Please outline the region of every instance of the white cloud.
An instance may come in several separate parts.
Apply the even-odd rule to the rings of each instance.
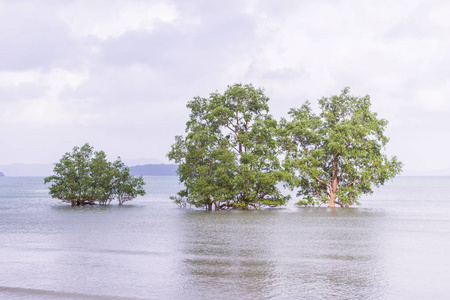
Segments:
[[[26,154],[21,149],[37,147],[47,149],[35,157],[36,162],[53,160],[54,154],[70,150],[72,146],[88,141],[114,155],[125,157],[155,157],[163,160],[175,134],[183,134],[185,120],[188,114],[184,105],[194,96],[203,96],[239,81],[264,87],[271,100],[271,110],[276,117],[284,116],[290,107],[300,106],[307,99],[314,103],[318,98],[338,93],[345,86],[350,86],[354,95],[371,94],[374,110],[390,121],[389,133],[393,135],[390,150],[408,162],[409,168],[434,166],[443,161],[437,151],[434,158],[426,155],[428,147],[434,143],[441,148],[450,146],[446,134],[450,135],[446,114],[450,111],[449,91],[450,23],[447,19],[450,7],[445,1],[404,0],[398,1],[210,1],[105,1],[0,1],[0,39],[4,42],[0,50],[0,157],[7,163],[19,161]],[[439,134],[426,134],[438,128]],[[414,145],[414,156],[408,144]]]
[[[152,31],[159,22],[170,23],[177,19],[178,15],[176,7],[163,1],[122,1],[117,0],[113,1],[74,1],[68,5],[61,7],[59,13],[61,19],[67,22],[73,34],[79,37],[94,36],[104,40],[117,37],[129,31],[138,30]]]
[[[1,107],[0,116],[2,126],[8,126],[8,124],[33,124],[37,126],[44,125],[53,125],[63,123],[73,122],[76,117],[72,111],[68,110],[64,99],[60,98],[60,93],[66,89],[73,89],[89,78],[87,71],[73,72],[63,69],[53,69],[48,72],[39,71],[35,70],[31,71],[15,72],[0,72],[0,79],[2,87],[14,86],[21,88],[31,83],[43,92],[34,96],[30,95],[24,99],[18,99],[18,101],[8,101],[8,99],[2,99],[0,106]]]
[[[435,112],[439,112],[441,113],[445,112],[450,113],[450,80],[441,86],[426,87],[419,90],[416,95],[416,100],[420,106],[423,111]]]
[[[28,83],[35,82],[36,80],[39,76],[40,72],[36,70],[28,70],[26,71],[0,71],[0,86],[4,87],[12,85],[16,86],[24,83]]]

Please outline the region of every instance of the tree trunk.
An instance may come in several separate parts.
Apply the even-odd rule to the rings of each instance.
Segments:
[[[338,181],[337,178],[333,178],[332,180],[330,192],[330,196],[329,203],[328,207],[333,207],[334,209],[335,205],[337,192]]]
[[[335,207],[336,193],[336,192],[331,191],[330,196],[328,207],[333,208]]]
[[[208,203],[206,206],[206,210],[208,211],[212,211],[212,203]]]
[[[329,203],[328,207],[333,208],[335,207],[336,197],[337,192],[338,188],[338,157],[337,153],[334,157],[333,167],[333,171],[331,180],[330,195]]]

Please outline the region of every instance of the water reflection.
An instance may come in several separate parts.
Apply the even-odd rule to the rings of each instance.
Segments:
[[[176,253],[179,238],[178,233],[177,215],[183,212],[176,209],[147,210],[139,205],[110,206],[106,207],[99,206],[73,207],[69,205],[49,206],[47,218],[41,226],[45,231],[33,230],[32,234],[22,246],[14,245],[17,256],[8,255],[9,260],[15,257],[22,265],[9,267],[10,279],[13,275],[17,282],[27,282],[30,288],[44,291],[73,293],[92,297],[103,296],[103,299],[112,299],[116,297],[125,297],[122,299],[179,299],[177,291],[178,260]],[[28,221],[27,226],[37,227],[33,217]],[[25,255],[31,259],[25,261]],[[26,237],[21,233],[21,240]]]
[[[193,298],[202,298],[206,296],[218,299],[233,298],[264,299],[321,298],[335,297],[339,298],[354,299],[378,297],[382,295],[387,283],[382,274],[375,227],[379,221],[379,214],[368,211],[352,209],[341,209],[333,210],[318,208],[291,211],[275,210],[256,212],[228,212],[224,213],[192,212],[184,214],[184,268],[185,276],[196,289],[186,288],[185,292]]]
[[[274,266],[268,238],[271,228],[266,222],[265,213],[243,212],[217,212],[213,213],[196,211],[184,214],[184,262],[183,269],[184,277],[188,278],[194,289],[186,285],[185,292],[192,299],[201,298],[205,299],[209,298],[218,299],[230,298],[251,299],[261,299],[270,292],[270,288],[275,283]]]

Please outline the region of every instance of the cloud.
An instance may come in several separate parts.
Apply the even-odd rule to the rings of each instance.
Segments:
[[[0,10],[0,35],[2,42],[2,47],[0,47],[0,70],[22,70],[42,68],[55,64],[73,54],[73,44],[70,38],[70,33],[69,28],[52,16],[47,14],[43,9],[27,2],[19,2],[15,3],[7,2],[7,8]]]
[[[271,112],[277,117],[285,116],[290,107],[298,107],[306,100],[314,102],[321,97],[336,94],[347,85],[355,95],[371,95],[374,110],[390,121],[391,151],[407,161],[410,169],[417,165],[423,168],[440,163],[437,151],[434,159],[426,156],[430,144],[450,146],[444,136],[450,133],[446,115],[450,111],[449,86],[450,71],[447,66],[450,53],[450,24],[447,20],[450,5],[443,1],[404,0],[400,1],[253,1],[118,1],[20,1],[0,1],[0,38],[3,42],[0,51],[0,152],[1,164],[20,162],[24,156],[34,157],[34,162],[51,162],[55,156],[87,141],[115,156],[119,155],[125,158],[152,157],[163,159],[176,134],[183,134],[187,116],[186,103],[195,96],[207,96],[212,92],[225,90],[226,86],[237,82],[250,83],[257,87],[264,87],[270,99]],[[408,144],[414,144],[415,152],[410,151]],[[439,134],[426,134],[438,128]]]
[[[151,32],[158,23],[172,23],[178,16],[176,6],[165,1],[137,1],[133,0],[127,1],[121,1],[117,0],[109,1],[102,0],[98,1],[82,1],[72,1],[65,5],[60,7],[58,14],[69,26],[74,36],[79,37],[86,37],[93,36],[102,40],[106,40],[110,38],[116,38],[130,31],[144,31]]]
[[[70,116],[71,112],[65,105],[65,99],[60,98],[61,92],[67,89],[72,89],[88,78],[86,72],[73,72],[63,69],[52,69],[48,71],[2,72],[0,72],[0,78],[5,78],[0,87],[0,124],[10,125],[14,123],[40,125],[45,124],[52,125],[74,121]]]

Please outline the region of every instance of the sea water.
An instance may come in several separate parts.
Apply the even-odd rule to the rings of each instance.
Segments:
[[[446,190],[450,184],[450,177],[399,177],[362,199],[360,206],[346,209],[312,208],[297,208],[293,200],[287,207],[257,211],[232,211],[210,212],[193,209],[180,209],[168,199],[180,189],[177,177],[145,177],[147,194],[123,205],[72,207],[48,196],[48,188],[40,177],[2,177],[0,181],[0,299],[448,299],[450,290],[450,200]]]

